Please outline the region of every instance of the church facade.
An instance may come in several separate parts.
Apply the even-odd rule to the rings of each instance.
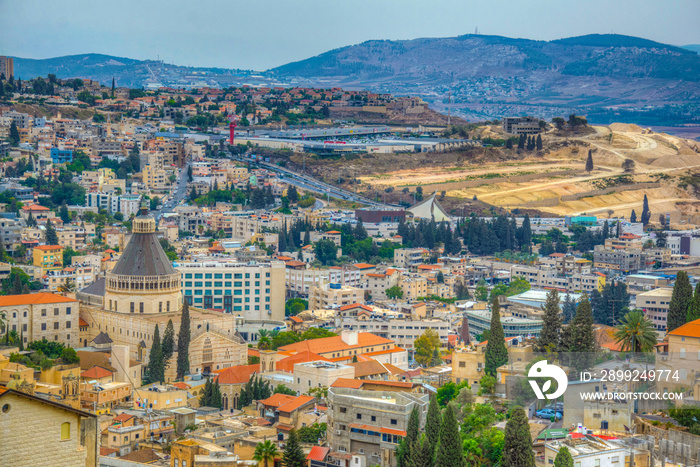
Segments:
[[[134,218],[131,238],[114,268],[101,279],[79,292],[77,296],[81,301],[80,316],[87,324],[80,333],[80,342],[85,346],[101,333],[107,334],[114,344],[129,346],[131,358],[146,363],[157,324],[161,338],[168,323],[172,319],[176,337],[179,331],[182,313],[182,296],[180,288],[180,275],[165,254],[156,235],[156,221],[143,207],[138,216]],[[223,368],[247,363],[247,344],[236,329],[236,321],[233,315],[190,307],[191,336],[189,350],[190,374],[207,373]],[[174,358],[168,367],[173,367]],[[168,371],[166,377],[172,374]]]

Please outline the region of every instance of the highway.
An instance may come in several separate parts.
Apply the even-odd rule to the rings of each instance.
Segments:
[[[176,187],[171,191],[171,195],[165,203],[157,210],[153,212],[154,217],[158,220],[165,214],[172,212],[174,208],[178,205],[180,201],[184,199],[187,194],[187,174],[190,163],[188,160],[185,165],[180,169],[176,183]]]
[[[363,197],[351,192],[320,181],[308,175],[298,173],[276,165],[262,161],[257,161],[249,158],[238,156],[229,156],[233,159],[243,162],[256,164],[264,168],[281,175],[285,182],[311,192],[316,193],[324,197],[331,197],[337,199],[354,202],[367,205],[379,209],[392,209],[400,206],[379,203]]]

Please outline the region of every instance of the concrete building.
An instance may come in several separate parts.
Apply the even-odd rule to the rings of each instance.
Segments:
[[[319,388],[329,388],[339,378],[347,378],[351,379],[355,377],[355,371],[352,366],[325,361],[300,362],[294,365],[293,378],[291,389],[296,390],[298,394],[309,394],[310,389]]]
[[[525,336],[538,337],[543,325],[543,321],[541,319],[507,316],[501,315],[501,321],[506,338],[511,337]],[[482,334],[485,330],[490,329],[491,311],[489,310],[465,309],[464,314],[468,320],[470,332],[475,335]]]
[[[502,128],[506,133],[520,135],[535,135],[540,133],[541,129],[539,125],[539,119],[532,117],[527,116],[523,117],[504,117],[502,120]]]
[[[285,263],[275,261],[267,263],[244,263],[236,261],[212,260],[201,262],[179,262],[176,269],[180,273],[184,299],[195,306],[207,309],[219,310],[252,320],[284,320],[285,288],[278,286],[285,281]]]
[[[99,427],[96,416],[78,409],[30,394],[0,387],[0,439],[0,465],[26,466],[46,464],[59,467],[73,467],[77,466],[98,467],[99,449]]]
[[[372,300],[387,300],[386,290],[394,286],[399,285],[401,273],[395,269],[390,268],[381,273],[372,273],[366,274],[366,288],[369,292],[371,294]]]
[[[312,288],[309,294],[309,309],[313,310],[317,309],[336,308],[355,303],[360,303],[364,302],[364,290],[356,287],[346,286],[342,286],[339,284],[328,283]]]
[[[53,270],[55,271],[63,268],[63,254],[64,248],[59,245],[42,245],[34,247],[32,251],[33,265],[42,269],[42,273],[46,273],[46,271]]]
[[[68,163],[72,162],[73,156],[73,152],[70,150],[59,149],[54,147],[55,148],[51,148],[50,155],[52,160],[54,164]]]
[[[639,467],[649,467],[653,465],[650,452],[647,448],[647,440],[623,439],[605,439],[576,433],[566,440],[558,440],[546,442],[544,456],[546,465],[552,465],[562,447],[567,447],[573,459],[574,465],[578,467],[617,466],[622,467],[632,465]]]
[[[4,314],[9,330],[17,332],[23,339],[25,347],[29,342],[45,339],[52,342],[59,342],[69,347],[79,347],[79,304],[78,300],[51,293],[44,292],[32,294],[0,296],[0,314]]]
[[[416,407],[420,415],[420,428],[424,428],[429,400],[428,394],[405,392],[369,391],[360,389],[331,387],[328,392],[329,407],[328,414],[328,443],[332,450],[365,457],[364,466],[379,465],[386,467],[396,466],[396,448],[402,438],[406,436],[406,430],[411,411]]]
[[[603,270],[620,272],[624,273],[637,272],[641,267],[641,263],[642,249],[628,249],[608,248],[602,245],[596,245],[594,248],[594,267]]]
[[[658,331],[666,331],[667,327],[667,319],[673,288],[658,288],[649,291],[637,294],[635,301],[635,307],[643,311],[646,316],[655,326]]]
[[[363,281],[363,277],[360,271],[350,268],[331,267],[327,269],[307,268],[305,264],[298,264],[299,262],[287,261],[285,270],[287,290],[290,295],[308,296],[312,288],[317,286],[321,286],[325,283],[341,284],[343,286],[361,287]]]
[[[484,374],[485,363],[486,341],[473,345],[457,348],[452,353],[452,369],[451,378],[454,383],[459,384],[466,380],[470,385],[479,384],[480,379]],[[528,361],[532,355],[533,349],[532,345],[524,341],[522,337],[509,337],[505,339],[510,361],[515,362]]]
[[[609,430],[614,432],[625,433],[625,426],[632,426],[635,400],[625,399],[585,400],[583,394],[615,392],[626,392],[630,390],[626,384],[616,384],[599,380],[591,381],[570,381],[564,395],[563,426],[575,426],[579,423],[591,430]],[[639,368],[642,372],[645,368]]]
[[[398,268],[410,268],[423,264],[423,260],[429,252],[423,248],[399,248],[398,250],[394,250],[394,265]]]
[[[359,312],[357,318],[346,319],[342,320],[340,327],[345,330],[352,330],[362,332],[369,332],[378,336],[393,340],[398,346],[406,349],[412,351],[415,340],[423,334],[427,329],[431,329],[437,332],[443,345],[447,345],[447,337],[451,329],[450,323],[441,319],[429,319],[417,320],[396,318],[396,319],[380,317],[371,317],[369,313],[365,313]]]
[[[6,80],[7,80],[14,76],[14,58],[5,56],[0,56],[0,74],[4,74]]]

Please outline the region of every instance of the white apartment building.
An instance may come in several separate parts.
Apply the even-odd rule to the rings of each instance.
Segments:
[[[356,303],[364,303],[364,290],[356,287],[347,286],[343,286],[333,283],[327,283],[312,288],[309,294],[309,310],[319,309],[336,308]]]
[[[423,334],[427,329],[431,329],[437,332],[443,345],[447,345],[448,334],[451,328],[449,322],[441,319],[431,319],[417,320],[398,318],[387,318],[376,316],[371,317],[367,314],[361,314],[358,318],[343,319],[340,326],[344,330],[353,330],[361,332],[368,332],[394,341],[397,346],[413,351],[415,340]]]
[[[323,285],[325,283],[334,283],[353,287],[362,288],[362,276],[361,271],[357,270],[337,267],[333,267],[328,269],[322,269],[314,268],[302,269],[286,268],[286,280],[287,288],[290,293],[306,296],[308,296],[312,288]]]

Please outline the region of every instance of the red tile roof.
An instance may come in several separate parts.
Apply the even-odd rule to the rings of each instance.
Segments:
[[[81,318],[79,318],[79,327],[87,327],[88,325],[88,323],[84,320]]]
[[[292,316],[288,319],[295,323],[300,324],[298,323],[303,323],[303,321],[300,317],[296,316]]]
[[[373,311],[371,307],[358,303],[354,303],[352,304],[345,305],[341,307],[340,306],[340,311],[343,311],[356,308],[361,308],[371,312],[372,311]]]
[[[28,294],[14,295],[0,296],[0,307],[5,306],[13,306],[35,304],[65,303],[72,302],[78,302],[78,300],[47,292],[40,292],[42,293]]]
[[[308,340],[281,347],[279,350],[295,352],[309,351],[320,355],[326,353],[371,346],[386,345],[393,345],[393,341],[367,332],[362,332],[358,334],[358,341],[357,345],[349,345],[342,340],[341,336],[337,336]]]
[[[326,457],[330,449],[329,447],[317,446],[313,446],[306,459],[313,461],[323,461]]]
[[[314,401],[316,397],[301,395],[303,396],[294,396],[282,394],[273,394],[272,396],[264,400],[258,401],[269,407],[275,407],[278,411],[290,413]]]
[[[133,415],[125,414],[127,413],[122,413],[113,419],[113,423],[116,422],[121,423],[125,422],[134,417]]]
[[[365,381],[346,378],[338,378],[330,387],[343,388],[350,388],[357,389],[361,388]]]
[[[59,245],[43,245],[35,247],[35,249],[41,250],[52,251],[60,249],[63,249],[63,247]]]
[[[380,430],[381,433],[396,435],[405,437],[407,434],[407,432],[403,430],[400,430],[382,427]]]
[[[86,379],[99,379],[111,376],[113,373],[106,369],[99,366],[95,366],[90,369],[83,372],[80,376]]]
[[[296,354],[279,360],[276,364],[276,370],[281,371],[292,373],[294,369],[294,365],[298,363],[304,363],[314,361],[325,361],[330,362],[330,360],[324,357],[312,352],[306,351],[302,351]]]
[[[244,384],[248,382],[253,373],[259,373],[260,369],[259,363],[254,365],[245,365],[230,367],[222,370],[216,378],[220,384]]]
[[[376,268],[376,265],[374,265],[366,263],[358,263],[353,265],[358,269],[367,269]]]

